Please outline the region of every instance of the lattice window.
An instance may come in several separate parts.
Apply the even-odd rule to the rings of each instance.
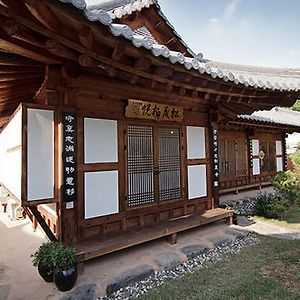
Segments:
[[[236,158],[237,156],[236,163],[237,163],[236,174],[238,176],[242,176],[247,175],[247,158],[246,141],[244,140],[236,140]]]
[[[235,176],[236,164],[236,160],[235,141],[233,140],[228,140],[227,143],[227,167],[226,165],[227,172],[227,176]]]
[[[219,156],[219,163],[220,177],[226,176],[226,159],[225,144],[225,140],[221,140],[220,138],[218,146]]]
[[[154,197],[153,158],[153,132],[152,127],[138,126],[128,126],[127,131],[128,129],[128,205],[129,207],[146,204],[153,203],[155,199]]]
[[[128,134],[128,206],[130,207],[154,203],[159,201],[176,200],[181,198],[181,179],[180,156],[180,130],[177,128],[162,128],[130,125],[127,130]]]
[[[177,199],[181,197],[180,170],[180,136],[179,129],[163,128],[158,128],[158,132],[159,160],[158,170],[159,178],[159,201],[163,201]]]
[[[261,165],[261,168],[263,172],[269,172],[276,171],[276,149],[275,142],[273,141],[262,141],[260,144],[260,149],[264,151],[265,155],[265,157],[260,161]]]

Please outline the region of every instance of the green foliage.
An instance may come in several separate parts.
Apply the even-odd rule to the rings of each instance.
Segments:
[[[300,100],[297,100],[291,108],[292,110],[296,111],[300,111]]]
[[[300,182],[300,142],[297,146],[296,152],[292,153],[290,156],[291,160],[295,170],[294,171],[294,172],[297,177],[299,182]]]
[[[55,250],[59,245],[59,243],[55,242],[45,242],[40,246],[36,252],[31,255],[33,264],[33,266],[37,267],[40,265],[54,269],[53,259],[52,255]]]
[[[300,187],[299,174],[296,173],[298,172],[287,171],[285,172],[279,172],[272,180],[271,178],[271,182],[277,192],[278,192],[287,200],[293,205],[298,204],[300,199]]]
[[[53,263],[55,268],[59,270],[65,270],[75,265],[76,261],[76,252],[75,248],[70,247],[68,248],[64,247],[61,243],[60,245],[61,246],[57,248],[56,251],[53,252]]]
[[[40,265],[46,266],[50,268],[56,269],[63,270],[67,269],[72,266],[76,264],[76,249],[71,247],[67,248],[61,243],[57,242],[45,242],[40,246],[36,252],[31,255],[33,264],[33,266],[37,267]]]
[[[268,218],[271,218],[280,219],[283,217],[285,212],[289,209],[289,202],[283,198],[280,194],[276,193],[274,194],[265,194],[257,196],[254,210],[256,215],[261,216]]]

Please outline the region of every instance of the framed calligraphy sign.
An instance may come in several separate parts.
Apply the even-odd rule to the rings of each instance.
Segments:
[[[181,122],[183,118],[183,108],[177,106],[165,104],[161,104],[143,101],[141,100],[129,99],[128,104],[126,108],[125,116],[129,118],[138,118],[152,120],[166,121],[170,121]]]
[[[63,112],[62,115],[63,142],[63,187],[62,189],[64,202],[71,202],[76,201],[77,197],[77,143],[76,139],[77,131],[76,133],[77,124],[76,113],[69,113]]]

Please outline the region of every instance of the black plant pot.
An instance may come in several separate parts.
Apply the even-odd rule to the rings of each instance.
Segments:
[[[74,266],[66,270],[55,270],[54,273],[54,282],[59,291],[67,291],[72,289],[75,284],[77,277],[77,270],[76,266]]]
[[[50,267],[41,265],[38,265],[38,271],[40,275],[44,280],[44,281],[49,282],[53,282],[53,279],[54,269]]]

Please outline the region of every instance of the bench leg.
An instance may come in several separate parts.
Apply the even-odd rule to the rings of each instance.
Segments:
[[[78,263],[77,264],[77,268],[78,274],[83,274],[84,272],[84,262],[80,262]]]
[[[227,225],[233,225],[233,217],[231,216],[227,218],[226,221]]]
[[[177,233],[174,233],[168,236],[168,242],[172,245],[176,244],[177,242]]]
[[[32,223],[33,229],[35,233],[36,230],[38,225],[37,218],[36,220],[35,216],[33,216]]]

